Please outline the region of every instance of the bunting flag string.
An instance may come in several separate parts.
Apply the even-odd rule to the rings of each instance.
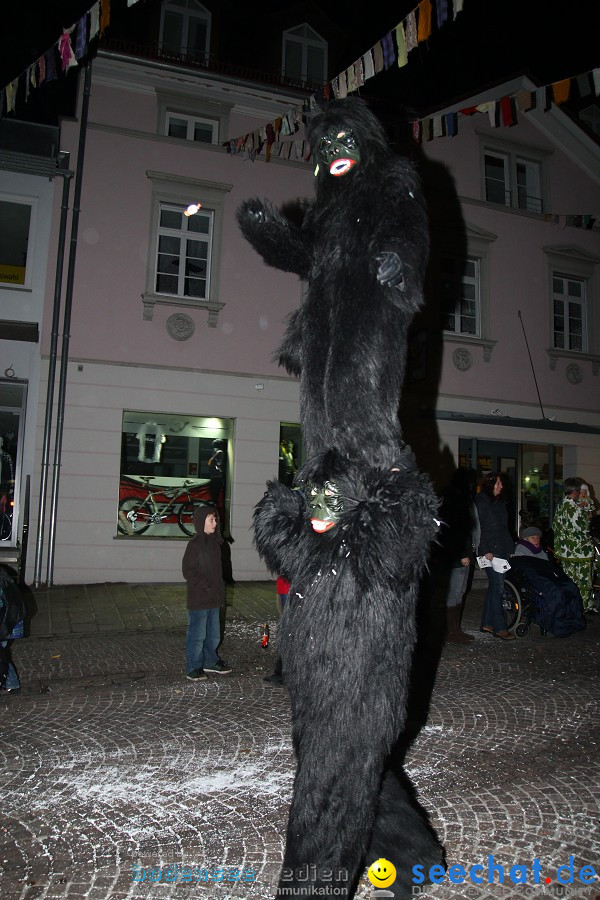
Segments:
[[[97,37],[101,36],[110,23],[110,0],[96,0],[76,23],[65,29],[57,41],[36,60],[8,84],[2,87],[0,95],[0,112],[8,114],[15,111],[19,89],[23,89],[25,103],[29,99],[30,91],[44,83],[57,80],[59,73],[66,74],[71,68],[76,67],[87,54],[90,43]],[[135,5],[139,0],[127,0],[127,7]]]
[[[452,113],[442,113],[418,120],[419,128],[413,127],[413,135],[416,141],[421,143],[430,141],[437,137],[454,137],[458,132],[458,123],[461,118],[479,113],[487,114],[492,127],[509,127],[518,124],[517,113],[526,113],[534,109],[548,111],[553,103],[558,107],[568,99],[573,88],[583,97],[600,94],[600,68],[556,82],[542,86],[530,91],[522,90],[470,107],[466,107]]]
[[[309,98],[308,109],[314,109],[332,96],[336,99],[342,99],[362,87],[367,80],[382,71],[387,70],[395,65],[402,67],[408,64],[409,53],[430,38],[433,27],[433,7],[435,2],[436,12],[436,21],[438,29],[444,27],[449,20],[449,0],[420,0],[416,7],[393,29],[385,35],[371,48],[351,65]],[[248,135],[227,140],[223,145],[229,153],[236,153],[240,141]],[[463,9],[463,0],[451,0],[452,10],[452,22]],[[299,110],[307,108],[305,104],[291,109],[288,114],[297,119]],[[274,155],[265,151],[265,157],[267,161]],[[261,153],[253,153],[252,160]],[[268,123],[269,127],[274,127],[273,123]],[[267,124],[260,130],[266,130]]]
[[[253,161],[264,153],[266,161],[275,158],[308,162],[311,156],[308,140],[296,137],[311,110],[320,107],[332,97],[341,98],[360,89],[369,78],[396,65],[401,68],[408,64],[409,54],[432,35],[434,20],[438,30],[448,25],[451,5],[453,22],[462,11],[464,0],[421,0],[407,16],[356,61],[306,100],[253,132],[226,141],[223,145],[231,156],[242,154]],[[553,103],[558,106],[568,101],[573,89],[582,97],[600,96],[600,67],[529,91],[522,90],[474,106],[411,121],[413,139],[417,144],[457,135],[462,117],[487,113],[491,127],[510,127],[517,124],[517,115],[535,109],[548,111]],[[26,101],[32,89],[58,78],[58,62],[64,75],[86,56],[90,43],[104,32],[110,23],[110,0],[95,0],[86,13],[60,36],[58,40],[21,74],[1,89],[0,104],[7,113],[14,113],[19,89],[22,84]],[[543,215],[544,220],[554,226],[600,230],[600,214],[548,214]],[[127,0],[128,8],[139,0]]]
[[[286,113],[296,122],[305,121],[304,111],[319,107],[332,96],[340,99],[357,90],[370,78],[395,64],[400,68],[407,66],[410,52],[428,40],[432,32],[433,8],[435,3],[435,21],[438,29],[445,27],[450,20],[449,0],[422,0],[389,32],[355,62],[316,92],[302,106],[298,106]],[[553,103],[558,106],[568,100],[574,87],[581,97],[600,94],[600,68],[540,87],[533,91],[522,90],[475,106],[448,113],[442,113],[411,122],[414,142],[421,143],[444,137],[453,137],[458,134],[459,122],[463,116],[478,113],[487,113],[491,127],[509,127],[518,123],[517,114],[535,109],[549,110]],[[244,142],[244,138],[234,138],[222,144],[231,154],[239,152],[240,141]],[[453,22],[463,10],[463,0],[451,0]],[[274,156],[266,142],[265,160],[269,161]],[[261,155],[263,146],[252,153],[252,160]],[[265,133],[267,128],[275,128],[272,122],[258,130]]]
[[[583,228],[587,230],[600,231],[600,213],[594,215],[590,214],[553,214],[547,213],[543,215],[544,221],[554,226],[563,228],[568,227],[572,227]]]

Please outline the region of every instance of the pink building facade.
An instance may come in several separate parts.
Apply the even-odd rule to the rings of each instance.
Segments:
[[[301,104],[301,96],[114,53],[100,52],[93,65],[77,245],[56,523],[38,523],[61,195],[58,178],[39,194],[48,211],[38,224],[36,276],[31,317],[41,324],[41,341],[15,357],[16,378],[29,385],[17,481],[31,484],[26,581],[46,580],[49,532],[53,543],[50,580],[56,583],[177,582],[187,534],[178,521],[186,493],[218,504],[231,545],[233,575],[238,581],[269,577],[252,544],[252,512],[269,478],[290,477],[302,458],[297,382],[272,362],[289,314],[302,302],[303,286],[296,277],[268,268],[240,236],[235,211],[248,196],[268,197],[277,206],[312,196],[312,164],[302,159],[302,131],[288,139],[296,143],[290,159],[229,155],[222,142],[260,127]],[[421,163],[431,205],[432,253],[426,308],[415,323],[401,419],[421,465],[441,488],[457,464],[508,471],[513,476],[516,526],[519,507],[542,519],[551,516],[553,490],[565,475],[581,474],[600,492],[600,344],[599,297],[600,231],[564,217],[600,213],[600,152],[597,145],[556,109],[531,112],[511,128],[492,128],[484,114],[462,119],[458,136],[424,143]],[[124,501],[147,494],[150,487],[167,491],[156,496],[155,520],[143,530]],[[62,123],[61,146],[76,169],[79,119]],[[4,196],[24,194],[14,175],[2,173]],[[3,358],[10,362],[17,343],[0,340]],[[210,129],[210,140],[193,140],[194,128]],[[3,283],[0,294],[10,301],[17,289]],[[191,203],[203,204],[194,217],[182,213]],[[169,489],[180,496],[169,510]],[[13,317],[26,317],[13,303]]]

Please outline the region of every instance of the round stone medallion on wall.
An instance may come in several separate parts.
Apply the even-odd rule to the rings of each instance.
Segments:
[[[583,379],[583,373],[579,365],[575,363],[572,363],[567,366],[566,371],[566,376],[568,381],[572,384],[579,384]]]
[[[195,330],[195,326],[191,317],[185,314],[179,313],[170,316],[167,320],[166,325],[166,329],[170,337],[178,341],[185,341],[192,337]]]
[[[472,365],[472,354],[467,349],[459,348],[453,351],[453,362],[456,368],[462,371],[468,370]]]

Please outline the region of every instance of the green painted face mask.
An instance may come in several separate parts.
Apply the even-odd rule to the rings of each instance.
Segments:
[[[346,174],[360,162],[360,151],[354,133],[351,129],[341,129],[337,127],[331,127],[324,135],[321,140],[319,150],[319,164],[325,168],[331,175],[338,177]]]
[[[316,532],[323,533],[334,527],[337,523],[343,510],[343,500],[338,487],[334,482],[326,481],[320,485],[311,484],[307,485],[307,497],[311,515],[311,525]]]

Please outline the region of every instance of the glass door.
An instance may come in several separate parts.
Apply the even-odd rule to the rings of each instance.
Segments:
[[[562,495],[563,465],[563,448],[550,445],[521,444],[520,449],[521,464],[520,469],[520,513],[522,525],[535,525],[545,531],[550,527],[556,506]]]
[[[563,476],[563,447],[547,444],[522,444],[473,438],[460,438],[459,443],[459,466],[476,469],[479,479],[488,472],[501,471],[509,478],[509,511],[510,519],[516,534],[521,526],[536,525],[545,531],[550,527],[556,505],[561,497],[561,487]]]
[[[14,380],[0,380],[0,542],[9,546],[16,546],[18,542],[20,513],[21,482],[21,467],[26,396],[26,383]]]

